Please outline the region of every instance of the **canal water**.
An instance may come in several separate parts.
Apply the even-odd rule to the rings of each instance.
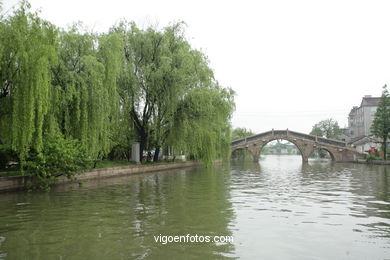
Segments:
[[[300,156],[282,156],[270,155],[261,159],[259,164],[248,162],[233,162],[229,165],[220,166],[210,169],[194,168],[85,182],[83,186],[73,185],[60,186],[49,192],[16,192],[0,194],[0,259],[300,259],[390,259],[390,167],[355,164],[333,164],[328,161],[311,161],[307,164],[302,164]],[[168,236],[188,237],[211,238],[222,236],[233,237],[233,242],[185,242],[169,242]]]

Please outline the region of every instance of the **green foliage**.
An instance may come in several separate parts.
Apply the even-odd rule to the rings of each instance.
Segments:
[[[135,132],[135,136],[141,143],[141,150],[157,147],[164,145],[173,124],[173,116],[176,110],[178,103],[186,88],[190,88],[190,75],[189,66],[191,57],[189,44],[183,39],[182,24],[180,23],[166,28],[162,31],[158,31],[150,28],[145,31],[138,29],[134,23],[128,24],[124,23],[112,30],[121,33],[125,44],[123,69],[119,83],[120,93],[125,113],[125,117],[131,116],[131,122]]]
[[[49,67],[55,62],[56,58],[55,48],[57,31],[54,26],[28,11],[29,5],[23,2],[21,8],[16,10],[13,16],[1,20],[0,49],[1,53],[0,68],[0,129],[0,142],[5,144],[17,152],[22,159],[31,147],[39,151],[42,149],[42,138],[44,121],[49,108],[50,84],[50,74]]]
[[[312,130],[309,134],[314,135],[322,137],[337,139],[339,139],[340,134],[342,133],[337,121],[331,118],[320,121],[321,122],[316,123],[312,128]]]
[[[245,149],[238,149],[234,151],[233,152],[231,156],[231,157],[233,160],[242,161],[253,161],[252,153]],[[262,151],[263,154],[264,153],[264,149],[268,148],[266,147],[264,147]]]
[[[22,1],[19,9],[9,16],[0,16],[0,157],[2,166],[12,159],[18,161],[26,174],[32,177],[37,186],[46,188],[55,181],[55,176],[64,175],[70,178],[89,161],[98,162],[105,158],[116,159],[128,159],[131,143],[135,141],[141,141],[141,149],[156,149],[155,158],[159,151],[171,147],[179,153],[189,154],[210,164],[215,157],[228,157],[230,140],[230,119],[234,106],[232,90],[220,87],[214,78],[207,59],[203,53],[192,48],[185,38],[183,23],[177,23],[160,30],[149,28],[141,31],[134,23],[124,22],[111,29],[109,33],[98,35],[87,31],[78,23],[66,30],[61,30],[30,11],[29,3]]]
[[[242,128],[235,128],[234,130],[233,128],[232,135],[232,140],[240,139],[241,138],[245,138],[245,137],[254,135],[254,134],[250,129]]]
[[[121,34],[125,43],[123,68],[119,83],[119,89],[125,117],[124,122],[130,114],[136,140],[140,141],[141,151],[156,148],[156,152],[160,147],[175,146],[176,150],[190,153],[209,162],[216,156],[216,148],[226,151],[230,141],[228,121],[232,112],[232,93],[219,87],[213,80],[213,74],[208,65],[208,61],[201,52],[191,49],[189,44],[184,38],[183,23],[178,23],[158,31],[151,28],[144,31],[137,28],[135,24],[122,23],[119,27],[113,29],[114,32]]]
[[[122,166],[134,165],[136,163],[132,162],[123,160],[103,160],[99,162],[98,162],[96,166],[96,168],[108,168]]]
[[[90,165],[90,159],[85,156],[86,153],[83,149],[78,141],[73,139],[64,139],[62,135],[57,133],[57,134],[45,136],[42,152],[38,153],[35,151],[30,151],[26,159],[23,164],[23,171],[25,175],[32,177],[31,187],[34,188],[47,189],[56,181],[56,177],[63,175],[71,179],[76,173]]]
[[[376,155],[372,153],[370,153],[366,155],[365,158],[367,162],[371,162],[377,160],[382,160],[382,158],[381,158]]]
[[[326,150],[322,149],[314,149],[312,153],[310,155],[311,157],[320,158],[326,158],[328,154],[328,152]]]
[[[119,98],[116,86],[116,81],[119,75],[121,60],[121,50],[123,45],[119,36],[114,34],[104,35],[99,38],[95,35],[80,32],[80,26],[74,25],[69,32],[62,32],[60,36],[59,61],[52,69],[53,78],[52,83],[54,92],[53,97],[54,104],[53,109],[54,121],[61,132],[68,138],[77,138],[85,148],[88,154],[96,158],[108,154],[112,146],[113,133],[118,122],[119,108]],[[94,47],[99,42],[99,48]]]
[[[201,87],[192,89],[185,97],[181,103],[177,111],[175,129],[172,140],[178,148],[191,154],[197,159],[203,160],[206,165],[210,165],[215,157],[222,157],[227,158],[230,150],[230,128],[229,119],[234,108],[233,96],[234,94],[233,90],[220,88],[218,85],[207,87]]]
[[[389,139],[390,135],[390,95],[387,89],[387,85],[383,86],[383,90],[380,102],[379,102],[371,128],[371,130],[374,135],[374,136],[378,137],[382,139],[382,143],[384,158],[385,161],[387,157],[387,140]]]

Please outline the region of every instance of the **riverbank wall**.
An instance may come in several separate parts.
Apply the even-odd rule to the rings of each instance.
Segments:
[[[145,165],[132,165],[115,167],[107,168],[100,168],[94,169],[79,173],[75,175],[77,181],[82,181],[96,179],[101,179],[106,178],[123,176],[127,175],[144,173],[148,172],[163,171],[180,168],[201,166],[203,164],[200,162],[179,162],[175,163],[160,163]],[[27,184],[30,180],[30,177],[24,176],[13,176],[9,177],[0,177],[0,192],[20,190],[24,190],[27,189]],[[73,181],[64,176],[60,176],[57,180],[57,184],[65,184]]]
[[[385,160],[374,160],[366,162],[368,161],[364,159],[359,159],[358,158],[357,163],[364,164],[368,164],[383,165],[390,165],[390,161],[389,160],[383,161]]]

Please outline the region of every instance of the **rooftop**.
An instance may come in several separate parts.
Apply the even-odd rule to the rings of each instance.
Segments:
[[[356,112],[358,108],[357,106],[354,106],[351,110],[349,114],[349,116],[353,116],[356,115]]]
[[[360,136],[353,138],[347,143],[349,144],[358,145],[365,144],[371,142],[376,143],[380,143],[380,139],[376,138],[373,136]]]
[[[380,102],[381,97],[376,97],[366,96],[362,98],[362,101],[360,107],[367,106],[378,106],[379,100]]]

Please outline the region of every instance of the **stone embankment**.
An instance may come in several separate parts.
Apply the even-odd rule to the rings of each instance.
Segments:
[[[82,181],[86,180],[107,178],[150,172],[159,171],[163,171],[173,169],[198,166],[203,164],[200,162],[180,162],[176,163],[161,163],[145,165],[133,165],[123,166],[108,168],[100,168],[87,171],[76,174],[77,181]],[[21,190],[25,190],[30,177],[22,176],[13,176],[11,177],[0,177],[0,192],[4,191]],[[59,176],[57,184],[64,184],[72,181],[64,176]]]
[[[384,165],[390,165],[390,161],[389,160],[383,161],[385,160],[376,160],[368,161],[364,159],[359,159],[358,158],[357,163],[366,164]]]

